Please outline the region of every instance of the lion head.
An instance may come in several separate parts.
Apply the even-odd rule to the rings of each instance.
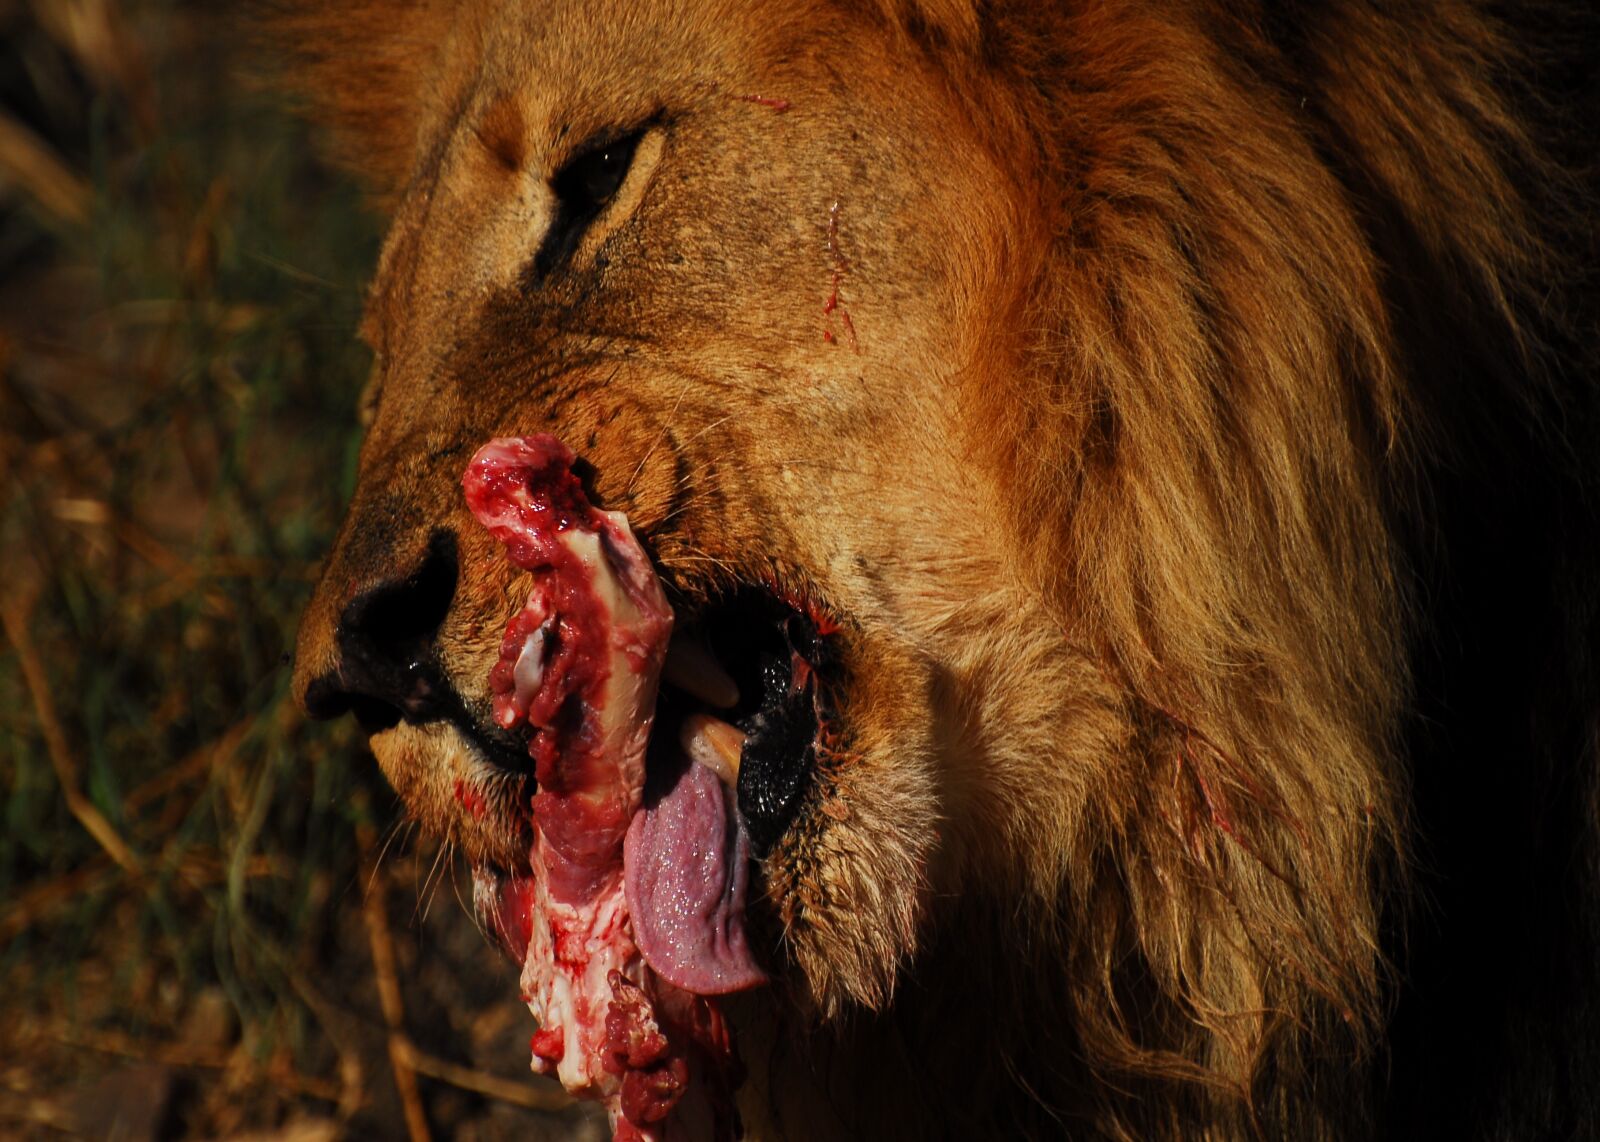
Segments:
[[[729,1006],[747,1045],[746,1122],[759,1132],[940,1135],[1071,1121],[1111,1134],[1230,1134],[1264,1122],[1337,1123],[1350,1071],[1382,1024],[1385,902],[1404,845],[1407,785],[1398,745],[1409,682],[1400,540],[1411,460],[1427,448],[1378,209],[1506,330],[1542,256],[1506,155],[1533,153],[1494,86],[1498,33],[1463,6],[1407,14],[1339,3],[1293,24],[1195,4],[503,3],[369,1],[287,18],[318,110],[392,218],[361,332],[375,354],[357,491],[300,633],[296,683],[312,713],[361,716],[380,765],[415,816],[484,867],[526,862],[527,745],[494,722],[488,679],[528,583],[469,514],[458,487],[473,451],[490,438],[549,432],[574,449],[589,497],[630,520],[679,616],[747,703],[760,695],[763,655],[797,653],[817,674],[821,713],[762,763],[769,788],[739,791],[758,843],[751,921],[772,985]]]

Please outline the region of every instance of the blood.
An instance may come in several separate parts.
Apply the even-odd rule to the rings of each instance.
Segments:
[[[468,503],[477,514],[497,521],[490,527],[515,565],[539,575],[526,606],[509,622],[489,681],[496,720],[508,729],[524,722],[535,730],[529,748],[540,792],[532,800],[533,815],[552,857],[547,884],[553,898],[563,902],[581,902],[593,893],[597,877],[618,860],[632,808],[618,799],[577,796],[614,780],[597,714],[611,670],[611,615],[596,594],[594,572],[561,536],[575,528],[602,532],[609,522],[590,504],[571,466],[576,456],[553,436],[527,438],[523,448],[501,459],[492,455],[469,469]],[[556,617],[555,631],[545,641],[543,674],[539,686],[523,705],[517,694],[513,673],[527,637]]]
[[[1220,776],[1238,786],[1253,805],[1265,810],[1288,825],[1304,843],[1305,835],[1300,822],[1279,805],[1277,798],[1269,794],[1204,732],[1187,720],[1157,704],[1155,709],[1181,731],[1182,737],[1176,754],[1173,781],[1174,791],[1181,791],[1181,782],[1186,770],[1197,790],[1210,824],[1255,860],[1270,874],[1287,885],[1294,886],[1289,876],[1264,854],[1235,823],[1233,810],[1220,784],[1215,785],[1207,778],[1202,761],[1202,752],[1216,759],[1222,766]],[[1196,860],[1204,862],[1206,855],[1205,841],[1196,826],[1196,813],[1180,798],[1179,814],[1185,822],[1178,830],[1186,839]],[[1163,810],[1163,816],[1172,822],[1172,816]]]
[[[655,993],[653,1001],[641,986],[614,971],[610,980],[614,996],[606,1018],[605,1067],[622,1078],[619,1106],[623,1119],[636,1128],[662,1121],[689,1089],[691,1075],[708,1086],[715,1119],[713,1138],[722,1139],[740,1136],[731,1095],[745,1077],[724,1018],[711,1000],[676,988],[653,976],[646,981]],[[636,1136],[624,1133],[620,1121],[613,1141]]]
[[[461,778],[457,778],[454,783],[454,799],[460,804],[476,819],[481,820],[485,817],[488,811],[487,802],[482,792],[475,787],[468,784]]]
[[[798,586],[774,574],[763,577],[763,584],[771,594],[794,611],[806,617],[812,625],[816,635],[826,637],[837,633],[841,629],[838,620],[809,585],[802,583]]]
[[[492,927],[524,965],[523,988],[542,1028],[529,1041],[535,1071],[557,1074],[570,1091],[606,1100],[613,1114],[615,1140],[659,1140],[667,1117],[691,1088],[708,1100],[715,1140],[739,1136],[732,1094],[743,1076],[725,1023],[710,999],[676,989],[653,973],[636,948],[624,890],[623,838],[643,796],[645,743],[673,616],[649,562],[622,518],[591,506],[572,470],[576,455],[550,435],[492,441],[476,454],[463,480],[468,505],[515,565],[534,575],[527,601],[507,625],[489,681],[495,718],[505,730],[528,726],[537,790],[528,801],[534,836],[528,874],[506,877],[491,895]],[[455,796],[474,813],[482,794],[458,781]]]
[[[851,316],[848,310],[840,310],[840,317],[850,341],[853,351],[859,354],[859,343]]]
[[[565,1048],[564,1036],[561,1029],[542,1029],[534,1034],[530,1041],[530,1050],[533,1055],[550,1065],[558,1064],[564,1056]]]
[[[619,1118],[614,1127],[612,1142],[649,1142],[649,1136],[640,1130],[625,1118]]]
[[[606,1018],[605,1065],[609,1072],[622,1076],[619,1108],[624,1118],[639,1127],[663,1120],[688,1089],[690,1067],[686,1049],[689,1045],[681,1029],[672,1035],[657,1022],[655,1007],[638,985],[614,971],[611,976],[613,999]]]
[[[688,1085],[689,1069],[687,1061],[680,1057],[673,1057],[652,1068],[631,1071],[624,1076],[619,1103],[623,1116],[631,1122],[642,1125],[663,1120],[681,1098]]]
[[[780,114],[787,112],[793,106],[789,100],[780,98],[766,97],[754,94],[743,94],[736,96],[739,100],[759,105],[770,109]]]
[[[533,898],[532,882],[526,879],[508,877],[499,883],[487,918],[494,932],[513,959],[520,962],[524,959],[532,936],[531,925]]]
[[[667,1040],[655,1021],[653,1008],[641,988],[615,970],[609,977],[613,997],[606,1018],[606,1029],[604,1065],[611,1073],[621,1075],[628,1071],[649,1067],[663,1058],[667,1052]]]
[[[830,290],[823,307],[823,316],[825,320],[824,341],[829,344],[837,344],[837,338],[831,326],[833,316],[837,311],[840,323],[849,339],[853,353],[860,353],[859,343],[854,324],[847,307],[842,302],[840,291],[843,283],[850,270],[850,266],[841,249],[839,241],[839,217],[841,205],[836,199],[830,207],[827,231],[827,250],[833,262]]]

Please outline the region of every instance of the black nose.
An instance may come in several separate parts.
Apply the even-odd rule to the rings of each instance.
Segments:
[[[360,593],[344,608],[337,625],[339,669],[312,681],[305,692],[305,706],[311,717],[332,718],[351,711],[369,733],[388,728],[404,719],[415,723],[445,717],[451,694],[436,664],[435,638],[454,597],[458,576],[457,540],[453,532],[441,530],[433,532],[421,562],[404,578],[381,582]]]

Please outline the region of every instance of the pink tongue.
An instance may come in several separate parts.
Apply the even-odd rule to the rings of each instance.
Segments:
[[[763,984],[767,978],[750,955],[743,924],[749,843],[726,787],[709,768],[693,762],[660,801],[635,813],[624,842],[625,891],[637,946],[654,972],[679,988],[702,995],[727,993]]]

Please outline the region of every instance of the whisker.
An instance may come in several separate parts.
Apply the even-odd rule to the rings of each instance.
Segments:
[[[367,894],[371,892],[379,872],[394,842],[404,833],[413,832],[417,826],[416,821],[409,819],[404,819],[392,823],[386,831],[386,837],[370,870],[365,890]]]
[[[462,898],[460,876],[462,869],[459,864],[452,864],[450,872],[450,880],[453,892],[459,907],[469,915],[481,938],[489,939],[489,934],[485,930],[479,918],[477,909]]]
[[[692,378],[686,377],[672,408],[663,422],[657,436],[645,453],[626,485],[623,494],[624,499],[630,496],[637,480],[645,465],[669,430],[678,410],[692,383]]]
[[[696,548],[689,548],[687,554],[678,554],[662,558],[660,561],[663,566],[668,567],[684,566],[692,564],[700,564],[712,566],[734,578],[738,577],[738,566],[728,560],[717,557]]]
[[[449,867],[448,860],[455,847],[454,839],[455,831],[453,826],[441,843],[418,896],[417,904],[413,914],[413,922],[420,922],[425,923],[431,909],[432,889],[435,885],[435,876],[441,869]]]
[[[670,512],[665,515],[656,525],[657,529],[702,503],[717,498],[711,490],[705,490],[694,495],[680,503]]]
[[[734,418],[735,414],[730,413],[706,425],[688,437],[684,439],[683,444],[691,443],[707,433],[719,427]]]

